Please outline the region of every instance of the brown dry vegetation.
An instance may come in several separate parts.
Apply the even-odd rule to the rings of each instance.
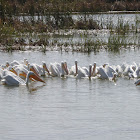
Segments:
[[[0,46],[3,45],[11,46],[17,44],[22,45],[26,42],[22,39],[22,35],[28,33],[39,33],[54,32],[55,30],[64,29],[101,29],[101,28],[97,23],[97,22],[92,19],[81,20],[75,21],[72,18],[71,14],[74,12],[81,12],[85,14],[85,17],[88,12],[96,13],[94,12],[98,12],[117,11],[140,11],[140,1],[138,0],[0,0]],[[29,15],[30,19],[31,20],[24,19],[21,21],[18,17],[20,16],[24,17]],[[37,44],[44,44],[43,41],[38,41]],[[38,20],[33,19],[36,15],[38,18]],[[17,38],[18,36],[18,40],[14,40],[12,39],[16,37]],[[43,16],[46,17],[44,22]],[[53,21],[52,19],[53,16]]]

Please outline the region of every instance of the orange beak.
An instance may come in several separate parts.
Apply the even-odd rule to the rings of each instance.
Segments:
[[[38,81],[45,83],[45,81],[44,81],[39,77],[35,75],[30,75],[29,79],[30,78],[32,78]]]
[[[22,77],[26,78],[27,74],[24,72],[23,72],[18,75],[21,77]],[[34,79],[30,77],[29,79],[32,81],[36,81]]]
[[[48,73],[50,76],[50,73],[47,67],[45,66],[47,65],[43,66],[43,67]]]
[[[27,74],[24,72],[23,72],[18,75],[21,77],[22,77],[26,78]]]
[[[39,78],[39,75],[34,68],[30,68],[30,71],[33,71]]]
[[[9,71],[11,71],[12,72],[17,75],[18,75],[16,71],[13,69]]]
[[[140,82],[136,84],[137,85],[135,86],[140,85]]]

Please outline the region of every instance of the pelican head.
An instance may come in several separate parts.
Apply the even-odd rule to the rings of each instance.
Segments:
[[[28,66],[30,67],[29,70],[30,71],[34,72],[39,78],[39,75],[35,69],[33,65]]]
[[[39,81],[45,83],[45,81],[44,81],[39,77],[32,71],[29,71],[27,75],[27,79],[28,77],[27,82],[28,80],[28,79],[32,78],[37,81]]]
[[[140,85],[140,79],[138,79],[135,83],[136,86]]]
[[[65,68],[64,63],[65,62],[61,61],[61,65],[62,71],[61,77],[64,77],[64,72]]]
[[[29,61],[28,63],[28,60],[25,60],[25,65],[28,65]]]
[[[43,69],[47,71],[48,75],[50,75],[50,73],[47,67],[45,62],[43,61],[42,60]]]
[[[108,65],[110,64],[106,63],[104,64],[103,65],[104,68]]]
[[[89,68],[89,80],[91,77],[91,73],[92,65],[90,63]]]
[[[79,74],[78,73],[78,70],[77,61],[76,59],[75,62],[76,71],[75,75]]]
[[[115,81],[117,76],[117,73],[114,73],[113,76],[112,80]]]
[[[14,74],[19,75],[17,73],[12,66],[7,67],[10,69],[8,70],[14,73]]]
[[[6,67],[9,67],[10,65],[8,61],[6,61]]]
[[[27,74],[23,71],[22,70],[19,74],[20,77],[24,79],[26,78]]]
[[[64,61],[64,66],[66,74],[68,75],[68,72],[67,63],[68,62]]]
[[[76,59],[75,61],[75,65],[78,63]]]

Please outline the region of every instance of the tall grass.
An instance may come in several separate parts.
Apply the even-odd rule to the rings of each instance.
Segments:
[[[63,43],[52,41],[52,45],[47,41],[53,36],[46,37],[46,39],[43,37],[39,37],[38,33],[39,34],[46,34],[50,33],[55,34],[56,29],[60,34],[62,30],[69,30],[73,29],[82,30],[94,30],[98,29],[99,30],[104,28],[102,20],[100,25],[93,19],[87,18],[89,12],[95,12],[113,10],[129,10],[129,5],[131,0],[123,2],[124,1],[118,1],[104,0],[106,1],[98,0],[93,1],[85,0],[79,0],[81,1],[73,0],[46,0],[48,1],[42,0],[31,0],[29,1],[25,0],[19,1],[21,0],[12,0],[14,1],[9,0],[5,1],[6,0],[0,0],[0,45],[5,45],[6,51],[11,51],[14,49],[19,49],[24,50],[24,47],[19,47],[13,48],[13,46],[18,44],[22,46],[26,45],[37,46],[41,46],[41,51],[44,52],[47,50],[47,46],[53,46],[57,45],[61,51],[64,47],[66,51],[68,47],[72,47],[72,51],[77,50],[83,52],[99,51],[102,47],[102,46],[106,45],[108,50],[113,51],[119,51],[121,47],[126,47],[128,43],[127,42],[125,36],[129,34],[134,29],[136,35],[139,31],[140,25],[140,20],[138,15],[135,20],[135,25],[131,26],[129,22],[124,22],[123,18],[118,18],[118,22],[117,25],[113,25],[112,18],[108,19],[107,23],[106,28],[110,30],[110,35],[108,38],[108,42],[103,42],[98,38],[94,39],[90,38],[87,34],[83,35],[84,43],[80,42],[76,44],[72,41]],[[76,21],[72,19],[72,12],[83,12],[84,16],[84,19],[80,19]],[[131,1],[131,8],[133,11],[133,5],[139,11],[140,3],[139,1],[135,1],[134,4]],[[39,38],[35,41],[33,41],[34,36],[32,36],[32,33],[36,34],[36,38]],[[23,18],[21,21],[19,18],[19,16]],[[28,45],[25,40],[29,40]],[[135,44],[137,43],[132,43]]]

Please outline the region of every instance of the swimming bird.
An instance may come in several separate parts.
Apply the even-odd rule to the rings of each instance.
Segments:
[[[42,80],[42,79],[38,77],[31,71],[28,72],[26,79],[26,81],[25,81],[18,76],[11,72],[7,70],[4,70],[2,76],[2,81],[1,79],[2,84],[3,84],[11,86],[28,85],[29,79],[30,78],[32,78],[38,81],[46,83]]]
[[[75,77],[78,73],[78,67],[77,63],[78,63],[76,59],[75,61],[75,65],[70,68],[69,71],[69,75],[74,75]]]
[[[45,62],[43,60],[42,64],[43,62],[43,71],[44,75],[46,70],[47,72],[47,74],[50,75],[50,73],[47,67]]]
[[[99,78],[104,79],[115,80],[116,76],[116,74],[111,67],[104,68],[103,66],[100,66],[98,72],[100,76],[99,77]],[[114,72],[114,73],[113,74],[113,72]]]
[[[20,65],[20,62],[16,61],[18,60],[13,60],[10,64],[10,66]]]
[[[98,69],[96,65],[96,62],[95,61],[93,65],[93,69],[91,75],[91,76],[95,77],[97,74],[98,73]]]
[[[91,71],[92,65],[89,65],[89,69],[85,67],[78,67],[78,69],[76,77],[77,79],[84,78],[89,78],[87,77],[91,78]]]
[[[117,76],[122,76],[123,70],[121,66],[119,65],[117,65],[115,69],[116,73],[117,71]]]
[[[54,77],[59,76],[57,77],[61,76],[59,77],[63,76],[62,77],[65,75],[64,68],[64,63],[62,60],[61,64],[54,62],[56,63],[50,63],[49,69],[50,75]]]
[[[131,65],[127,65],[123,73],[123,75],[129,77],[129,79],[133,77],[132,76],[134,72],[134,70],[133,70]]]

